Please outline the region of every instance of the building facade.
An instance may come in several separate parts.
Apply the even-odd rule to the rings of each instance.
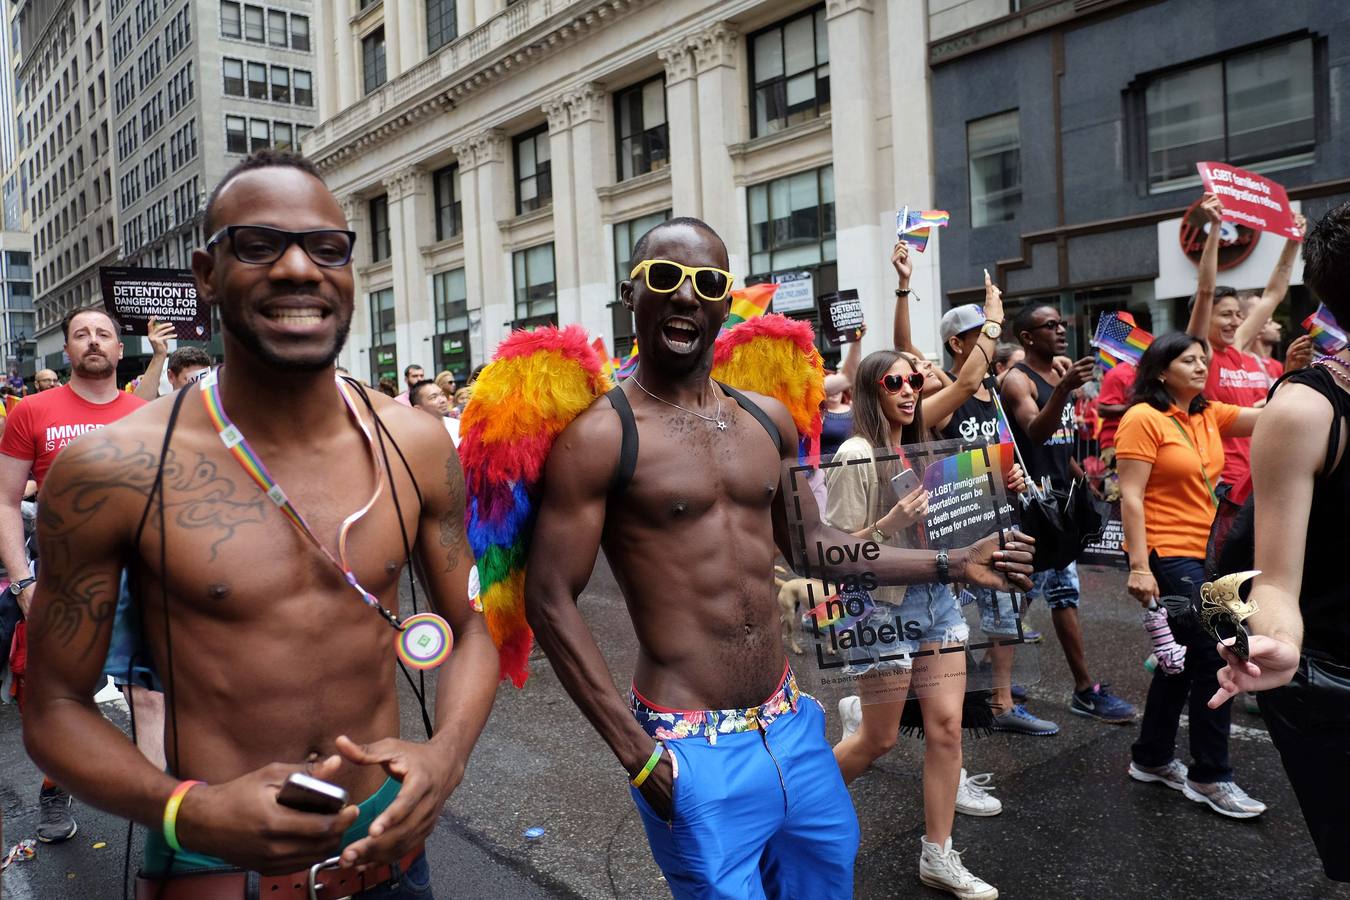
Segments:
[[[643,231],[671,215],[701,216],[725,238],[738,282],[791,281],[775,301],[778,311],[813,320],[816,295],[856,287],[866,304],[868,350],[888,343],[895,278],[889,263],[897,208],[929,206],[931,193],[923,6],[858,0],[821,3],[750,0],[459,0],[337,0],[317,8],[321,124],[304,142],[304,151],[319,164],[359,237],[356,258],[357,308],[343,365],[372,380],[414,364],[463,376],[486,359],[510,329],[547,322],[580,323],[621,356],[632,344],[632,320],[617,300],[633,244]],[[916,329],[929,347],[936,346],[936,240],[917,266],[915,289],[930,302],[916,304]]]
[[[1016,2],[1005,0],[929,0],[932,107],[943,112],[935,121],[936,203],[952,211],[940,265],[949,303],[976,299],[984,266],[996,273],[1011,307],[1030,300],[1054,302],[1072,320],[1075,349],[1084,352],[1098,310],[1131,309],[1144,327],[1157,333],[1185,327],[1187,301],[1194,289],[1201,236],[1182,218],[1203,192],[1195,162],[1224,161],[1265,174],[1286,186],[1291,199],[1311,220],[1350,197],[1350,142],[1341,126],[1350,107],[1340,85],[1350,49],[1350,7],[1307,0],[1275,4],[1246,0],[1127,0]],[[1234,227],[1220,255],[1220,284],[1259,289],[1264,285],[1284,242],[1280,237]],[[1297,265],[1283,320],[1297,323],[1312,309]]]
[[[59,321],[69,309],[99,301],[98,266],[113,263],[118,255],[110,114],[105,0],[21,0],[8,6],[18,43],[14,53],[15,109],[26,210],[24,226],[32,234],[34,295],[37,309],[37,356],[55,353],[56,368],[61,368]]]
[[[32,239],[26,232],[2,231],[0,235],[0,345],[2,349],[6,375],[31,379],[35,371],[34,340],[36,321],[34,298]]]

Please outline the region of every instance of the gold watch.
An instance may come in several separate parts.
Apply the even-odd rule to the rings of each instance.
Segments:
[[[874,524],[871,529],[871,538],[877,543],[883,543],[889,539],[889,535],[880,530],[877,524]]]
[[[1002,324],[988,319],[981,328],[982,334],[996,341],[999,339],[1002,333]]]

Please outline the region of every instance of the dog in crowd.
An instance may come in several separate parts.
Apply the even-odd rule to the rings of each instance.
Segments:
[[[798,630],[802,623],[801,614],[822,603],[829,595],[824,584],[820,580],[798,576],[781,565],[774,565],[774,582],[778,589],[777,597],[783,629],[784,639],[794,654],[800,655],[804,652],[797,639]]]

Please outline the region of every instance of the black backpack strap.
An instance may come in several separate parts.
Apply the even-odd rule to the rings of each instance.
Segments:
[[[739,391],[721,382],[716,383],[744,410],[751,414],[765,429],[781,453],[783,446],[781,433],[773,419],[755,403]]]
[[[638,453],[638,433],[634,414],[631,405],[621,387],[616,386],[605,395],[618,415],[621,423],[622,433],[619,463],[611,484],[610,496],[619,495],[626,491],[635,471]]]

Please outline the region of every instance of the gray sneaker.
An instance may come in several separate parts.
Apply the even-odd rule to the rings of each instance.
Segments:
[[[992,728],[996,731],[1001,731],[1031,735],[1046,736],[1057,734],[1060,727],[1055,723],[1040,718],[1032,714],[1021,704],[1015,704],[1011,710],[993,717]]]
[[[1132,761],[1129,766],[1128,773],[1130,777],[1138,781],[1148,783],[1160,783],[1174,790],[1183,791],[1188,773],[1187,766],[1174,758],[1164,765],[1155,767],[1143,766]]]
[[[59,787],[41,789],[39,797],[40,813],[37,835],[39,841],[46,843],[56,843],[70,839],[77,832],[77,825],[70,812],[72,801],[71,796]]]
[[[1216,812],[1224,816],[1241,819],[1254,818],[1267,810],[1266,804],[1251,797],[1234,782],[1228,781],[1205,784],[1195,782],[1187,778],[1184,783],[1182,789],[1185,796],[1193,801],[1207,804]]]

